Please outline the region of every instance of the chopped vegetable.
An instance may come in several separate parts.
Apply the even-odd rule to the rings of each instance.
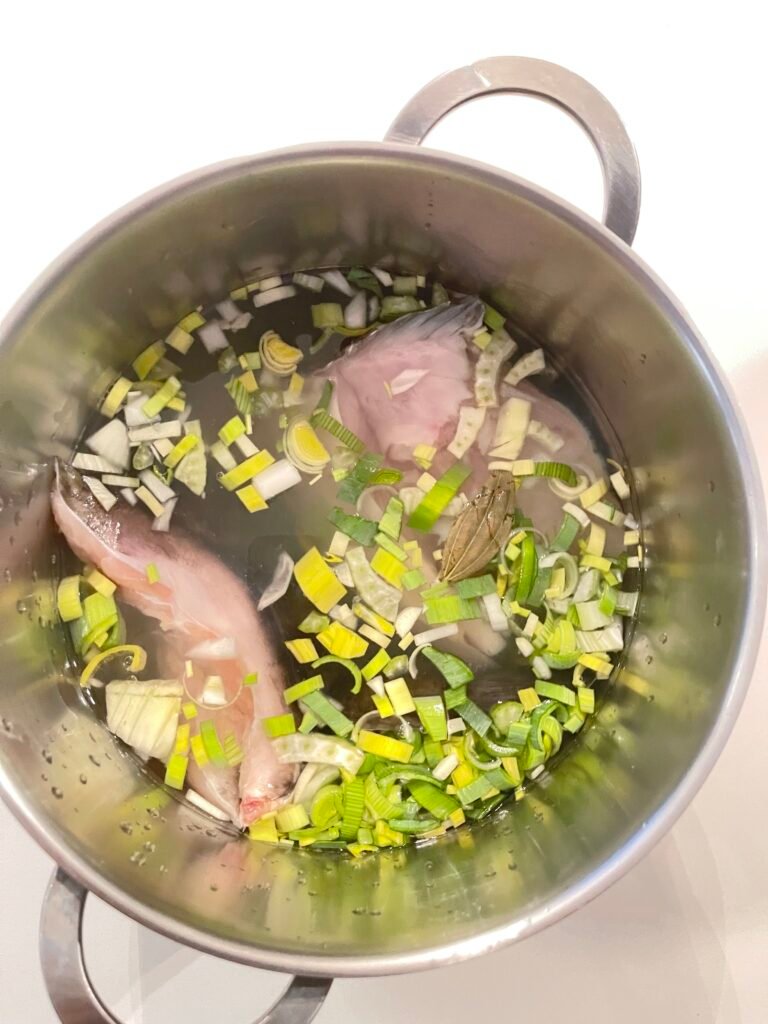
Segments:
[[[294,575],[299,586],[307,598],[322,612],[327,613],[346,596],[347,591],[324,560],[317,548],[312,548],[295,564]],[[373,606],[372,602],[367,602]]]
[[[410,515],[408,525],[412,528],[424,531],[431,530],[449,503],[456,495],[460,488],[472,471],[462,463],[458,462],[445,473],[424,497],[419,504]]]
[[[361,730],[357,738],[357,744],[361,751],[399,763],[408,763],[414,751],[412,744],[378,733]]]
[[[334,656],[344,658],[357,658],[362,657],[366,654],[368,647],[367,642],[339,622],[332,622],[327,628],[317,634],[317,641]]]
[[[336,507],[331,510],[328,516],[329,521],[339,530],[363,546],[371,546],[378,531],[378,524],[359,515],[346,513],[340,508]]]

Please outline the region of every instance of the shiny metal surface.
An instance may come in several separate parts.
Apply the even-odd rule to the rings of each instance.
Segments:
[[[83,914],[88,891],[58,868],[52,878],[42,907],[40,953],[42,972],[49,996],[62,1024],[122,1024],[103,1003],[94,988],[83,957],[82,938]],[[291,978],[286,990],[273,1007],[259,1017],[253,1024],[311,1024],[323,1003],[333,981],[319,978]]]
[[[346,976],[416,970],[477,955],[541,929],[589,900],[633,865],[675,820],[709,772],[732,727],[751,674],[765,603],[764,510],[751,450],[726,387],[684,309],[634,254],[605,227],[525,181],[473,162],[396,143],[304,146],[208,168],[162,187],[120,211],[69,250],[23,298],[0,335],[0,560],[6,575],[0,591],[0,635],[7,678],[0,699],[0,778],[4,797],[21,822],[73,877],[119,909],[167,935],[213,954],[292,973]],[[553,774],[543,776],[523,802],[432,844],[356,860],[243,842],[154,784],[91,717],[71,683],[52,611],[53,543],[46,498],[51,457],[69,451],[94,401],[114,373],[191,308],[260,274],[360,262],[436,273],[450,285],[481,294],[546,346],[563,371],[588,386],[595,421],[608,424],[614,451],[633,468],[650,567],[632,649],[589,729],[577,738]]]
[[[603,221],[610,230],[629,245],[633,241],[640,213],[640,168],[633,145],[617,112],[604,96],[586,80],[561,66],[533,58],[504,56],[485,59],[466,67],[448,72],[435,79],[416,94],[396,117],[385,138],[389,142],[420,144],[440,120],[453,109],[470,100],[494,93],[514,93],[535,96],[557,105],[575,119],[588,135],[596,150],[602,167],[605,191]]]

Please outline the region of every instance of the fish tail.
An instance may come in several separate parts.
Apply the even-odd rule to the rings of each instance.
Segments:
[[[457,303],[447,303],[419,312],[406,315],[376,331],[376,337],[380,338],[384,335],[395,337],[404,330],[426,339],[438,333],[458,333],[470,335],[481,326],[484,314],[484,304],[478,298],[468,297]]]

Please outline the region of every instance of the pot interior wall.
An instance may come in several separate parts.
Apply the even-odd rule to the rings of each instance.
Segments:
[[[731,431],[718,406],[719,385],[685,343],[691,330],[630,256],[520,182],[433,154],[373,146],[347,146],[328,153],[310,149],[227,165],[150,197],[93,234],[13,315],[0,350],[0,570],[0,636],[5,670],[0,699],[0,762],[12,800],[30,823],[44,823],[52,844],[73,851],[84,872],[103,876],[105,893],[131,911],[141,905],[198,930],[198,941],[214,949],[221,938],[243,944],[236,954],[273,966],[287,966],[282,954],[348,958],[335,964],[335,974],[362,968],[354,958],[377,957],[366,971],[407,966],[397,957],[462,943],[462,955],[488,947],[479,934],[507,925],[507,938],[551,916],[566,891],[585,884],[653,818],[687,774],[730,696],[732,670],[744,642],[750,568],[748,508]],[[69,452],[95,400],[118,370],[191,308],[257,276],[306,267],[379,262],[428,273],[492,301],[555,353],[566,370],[588,384],[633,469],[651,564],[630,656],[595,717],[559,766],[519,804],[427,848],[395,851],[359,860],[250,844],[221,829],[153,784],[79,703],[52,613],[53,542],[47,500],[50,459]]]

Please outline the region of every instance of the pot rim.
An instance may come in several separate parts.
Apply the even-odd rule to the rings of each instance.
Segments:
[[[331,160],[396,160],[462,173],[480,183],[510,191],[581,232],[617,260],[687,340],[688,347],[716,395],[737,456],[744,492],[749,535],[749,567],[745,618],[762,623],[765,614],[768,564],[765,534],[766,512],[758,467],[751,441],[728,384],[704,341],[676,297],[632,249],[595,219],[554,194],[509,172],[470,159],[426,148],[388,142],[342,142],[305,144],[217,163],[180,176],[138,197],[98,223],[59,255],[25,292],[0,324],[1,348],[40,300],[80,259],[138,215],[145,214],[180,195],[244,174],[280,165]],[[50,831],[42,814],[31,809],[0,764],[0,796],[19,822],[55,862],[90,891],[137,922],[196,950],[251,966],[293,974],[333,977],[377,976],[422,970],[447,965],[487,953],[537,932],[591,901],[633,867],[675,823],[710,773],[731,732],[744,699],[755,664],[762,631],[751,628],[739,650],[721,710],[702,748],[676,787],[639,830],[596,869],[538,911],[467,938],[404,953],[340,957],[269,950],[206,933],[138,901],[99,874],[81,856],[61,844]]]

